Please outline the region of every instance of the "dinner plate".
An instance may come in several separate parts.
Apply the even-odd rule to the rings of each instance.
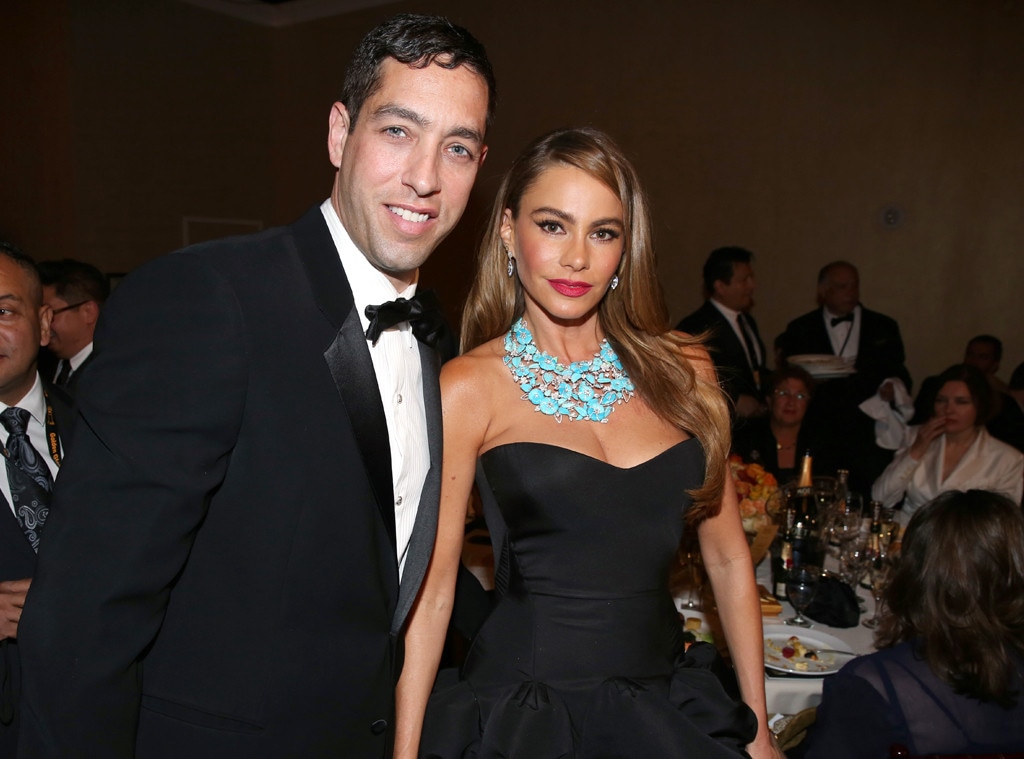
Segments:
[[[799,354],[787,357],[788,362],[799,366],[805,370],[814,377],[823,379],[848,376],[856,371],[844,358],[831,354]]]
[[[799,676],[821,676],[835,673],[847,662],[856,655],[848,644],[836,637],[826,633],[787,625],[765,625],[763,630],[765,667],[771,670]],[[806,648],[813,650],[823,649],[846,652],[837,654],[831,653],[818,654],[818,661],[796,656],[789,658],[783,656],[782,649],[789,645],[789,639],[795,635]]]

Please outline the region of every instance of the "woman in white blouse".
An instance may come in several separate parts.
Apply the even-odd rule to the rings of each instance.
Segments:
[[[909,428],[903,445],[872,488],[872,498],[891,508],[903,500],[903,506],[898,518],[904,525],[917,509],[941,493],[952,490],[980,489],[1000,492],[1020,504],[1024,487],[1024,454],[990,436],[984,426],[992,408],[993,392],[985,376],[972,366],[954,365],[941,374],[932,418],[922,425]]]

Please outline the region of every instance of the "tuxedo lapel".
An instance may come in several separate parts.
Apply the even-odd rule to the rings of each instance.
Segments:
[[[349,415],[360,454],[374,493],[377,505],[388,531],[388,535],[393,547],[397,545],[393,497],[393,489],[389,442],[385,417],[374,370],[358,315],[353,308],[324,356]]]
[[[321,210],[317,206],[294,225],[297,253],[306,270],[309,283],[318,307],[338,332],[324,353],[325,360],[348,413],[359,452],[392,546],[397,544],[395,523],[390,452],[386,421],[372,362],[348,281]]]
[[[441,478],[442,444],[442,424],[439,377],[440,369],[439,352],[419,342],[430,461],[430,465],[423,487],[404,567],[398,602],[391,631],[397,634],[401,628],[417,594],[432,553],[437,528]]]

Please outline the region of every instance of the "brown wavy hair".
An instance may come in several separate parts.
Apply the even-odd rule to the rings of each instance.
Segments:
[[[1008,707],[1015,704],[1020,694],[1013,690],[1013,682],[1020,679],[1024,665],[1024,517],[1020,505],[999,494],[980,490],[945,492],[914,513],[903,540],[900,557],[885,597],[890,612],[884,617],[875,639],[880,649],[915,640],[933,672],[957,692]]]
[[[686,338],[669,330],[668,313],[657,277],[649,206],[635,170],[618,146],[604,133],[591,127],[555,130],[533,141],[514,162],[501,183],[478,254],[477,273],[462,314],[461,349],[468,350],[506,333],[524,311],[524,297],[518,277],[507,275],[507,257],[499,234],[505,208],[518,218],[522,197],[548,168],[562,165],[580,169],[609,188],[621,201],[625,231],[622,257],[617,271],[619,286],[607,292],[599,307],[599,319],[604,331],[634,383],[637,392],[655,412],[701,442],[706,456],[704,485],[693,492],[694,505],[689,514],[693,524],[719,511],[724,483],[725,463],[730,444],[728,407],[718,384],[702,379],[682,352],[702,344],[695,338]]]

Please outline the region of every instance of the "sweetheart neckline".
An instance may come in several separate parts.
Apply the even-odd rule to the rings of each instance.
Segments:
[[[497,445],[484,451],[478,458],[482,459],[492,452],[500,449],[521,446],[533,446],[553,449],[566,452],[606,466],[616,470],[627,472],[643,467],[665,456],[676,449],[694,441],[699,442],[697,438],[691,437],[677,443],[648,459],[629,467],[621,467],[588,454],[577,450],[550,443],[535,441],[514,441]]]

